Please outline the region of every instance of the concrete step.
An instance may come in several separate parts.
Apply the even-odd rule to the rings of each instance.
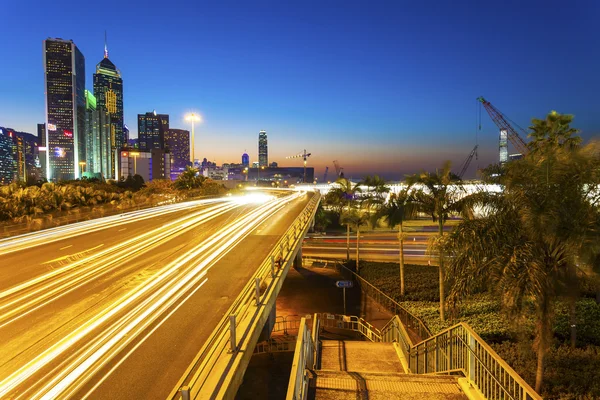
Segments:
[[[309,399],[321,400],[356,399],[383,400],[393,400],[397,399],[408,400],[424,399],[439,400],[463,400],[468,398],[461,389],[456,377],[446,376],[419,375],[395,373],[374,373],[339,371],[320,371],[312,371],[312,377],[309,384]]]
[[[399,357],[392,343],[377,343],[362,341],[334,340],[323,340],[321,350],[321,362],[320,369],[329,370],[363,372],[390,373],[400,373],[405,372],[402,367]]]

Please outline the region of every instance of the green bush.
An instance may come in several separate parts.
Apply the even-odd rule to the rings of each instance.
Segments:
[[[591,346],[573,349],[566,345],[550,348],[546,358],[544,386],[541,394],[544,399],[559,399],[563,400],[580,399],[595,399],[600,397],[600,381],[598,373],[600,369],[600,347]],[[535,374],[537,361],[531,341],[524,341],[519,343],[507,342],[492,344],[493,349],[524,379],[533,386],[535,382]]]
[[[591,299],[581,299],[576,304],[577,346],[591,345],[600,346],[600,305]],[[556,306],[556,313],[554,329],[555,335],[559,341],[570,342],[569,305],[565,302],[559,302]]]
[[[438,276],[438,268],[433,266],[405,264],[405,295],[402,299],[400,292],[399,263],[392,263],[370,262],[366,261],[361,263],[361,276],[397,301],[409,300],[416,301],[439,301]]]

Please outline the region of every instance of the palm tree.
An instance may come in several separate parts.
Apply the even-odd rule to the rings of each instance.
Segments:
[[[403,245],[404,239],[403,224],[405,220],[414,216],[416,210],[411,201],[411,197],[409,193],[409,187],[396,194],[392,194],[390,198],[381,211],[381,215],[385,218],[390,228],[398,227],[399,249],[400,284],[400,293],[403,297],[405,293],[404,260],[404,256]]]
[[[598,239],[600,223],[600,195],[597,189],[600,182],[600,160],[597,155],[600,150],[598,143],[592,143],[582,148],[578,137],[572,137],[576,132],[567,125],[573,117],[560,115],[553,112],[544,120],[533,119],[532,133],[533,141],[529,145],[531,152],[521,160],[507,164],[500,180],[504,188],[503,192],[487,198],[490,214],[479,219],[462,221],[441,245],[451,255],[448,267],[450,273],[449,286],[449,304],[456,304],[479,287],[486,287],[499,294],[505,308],[519,317],[530,315],[533,306],[535,322],[535,347],[537,354],[537,363],[535,388],[538,393],[542,389],[545,357],[551,343],[555,300],[566,295],[571,303],[571,321],[575,320],[574,308],[580,273],[579,262],[591,268],[598,267]],[[573,326],[571,340],[574,345],[576,332]]]
[[[473,216],[471,198],[465,194],[461,179],[451,172],[451,164],[448,160],[441,170],[437,170],[435,174],[424,172],[408,177],[407,183],[411,186],[421,187],[411,193],[411,201],[417,210],[429,215],[433,221],[438,223],[439,240],[441,240],[444,233],[444,225],[449,216],[454,213],[459,214],[465,218],[470,218]],[[444,265],[444,252],[439,250],[439,283],[440,305],[440,317],[443,322],[445,320],[444,305],[445,300],[444,285],[445,276]]]
[[[350,227],[353,227],[356,231],[356,272],[359,273],[359,254],[360,232],[360,227],[366,223],[368,217],[363,213],[359,210],[352,208],[343,213],[341,217],[340,224],[346,224],[347,228],[347,242],[348,246],[347,251],[347,259],[349,259],[349,237]]]
[[[365,176],[361,182],[357,185],[367,186],[367,192],[361,198],[361,205],[363,205],[369,214],[369,218],[368,223],[371,228],[374,228],[381,216],[379,211],[385,202],[384,194],[390,191],[386,181],[377,175],[372,176]]]

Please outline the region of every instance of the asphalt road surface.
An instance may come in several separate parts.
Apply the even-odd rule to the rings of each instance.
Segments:
[[[108,399],[164,399],[177,383],[218,322],[276,242],[306,205],[312,193],[287,192],[274,197],[259,193],[242,198],[225,198],[171,205],[75,224],[0,241],[0,398],[29,399],[47,398]]]

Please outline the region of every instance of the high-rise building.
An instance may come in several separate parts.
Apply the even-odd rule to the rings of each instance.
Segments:
[[[17,131],[10,128],[0,127],[0,134],[2,135],[0,147],[0,160],[0,180],[4,183],[20,181],[25,182],[28,180],[39,180],[42,175],[38,149],[39,145],[39,138],[35,135],[29,133]],[[11,163],[7,157],[13,158]]]
[[[162,126],[164,132],[165,132],[170,128],[169,123],[169,115],[167,114],[157,114],[157,115],[160,119]]]
[[[85,70],[85,60],[83,55],[72,40],[54,39],[49,39],[43,41],[43,56],[45,83],[46,105],[46,176],[48,180],[66,180],[80,177],[79,162],[85,160]]]
[[[127,137],[124,131],[123,106],[123,83],[120,71],[108,57],[108,52],[106,43],[105,42],[104,57],[96,66],[96,72],[93,76],[94,86],[94,95],[96,98],[97,106],[106,110],[110,116],[111,124],[111,145],[113,149],[120,149],[127,145]]]
[[[37,124],[37,133],[40,146],[46,146],[45,142],[46,136],[46,128],[44,123],[40,124]]]
[[[14,178],[15,166],[13,155],[13,141],[8,132],[4,128],[0,128],[0,184],[7,184],[12,182]]]
[[[250,161],[249,155],[245,152],[242,155],[242,166],[245,167],[249,167]]]
[[[169,179],[171,157],[169,153],[161,149],[153,149],[150,151],[133,151],[125,149],[120,151],[120,178],[124,179],[129,176],[140,175],[146,182],[158,179]]]
[[[259,166],[264,167],[262,166],[267,167],[268,165],[268,154],[267,135],[266,131],[262,130],[259,132],[258,149]]]
[[[127,125],[125,123],[123,126],[123,130],[124,146],[127,146],[129,142],[130,136],[129,138],[130,131]]]
[[[104,107],[98,105],[95,96],[86,90],[86,156],[86,164],[84,170],[92,176],[100,176],[106,179],[111,179],[115,178],[114,167],[114,154],[111,139],[111,134],[113,127],[111,123],[110,115]]]
[[[168,115],[162,114],[158,114],[154,111],[143,114],[138,114],[138,142],[140,150],[145,151],[149,151],[152,149],[164,149],[164,137],[165,131],[164,124],[168,125]]]
[[[185,170],[189,163],[190,145],[190,133],[188,130],[178,129],[168,129],[165,133],[165,146],[169,151],[172,159],[170,177],[174,180]]]

